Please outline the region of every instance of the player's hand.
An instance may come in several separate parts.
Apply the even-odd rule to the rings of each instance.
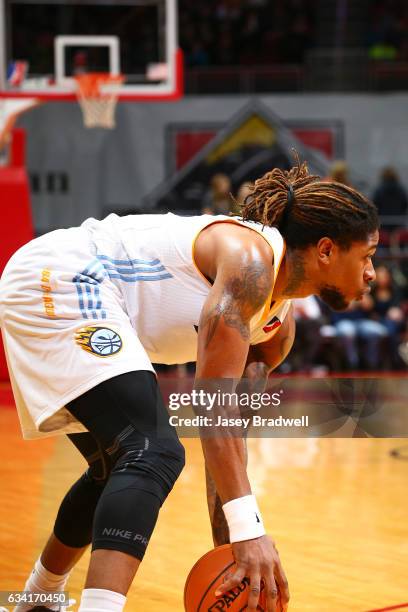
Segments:
[[[261,589],[261,579],[264,583],[267,606],[268,612],[286,612],[288,608],[289,592],[287,580],[281,564],[278,552],[273,541],[266,535],[255,539],[232,543],[232,549],[236,564],[236,569],[218,589],[215,594],[219,596],[239,585],[246,575],[250,580],[250,591],[247,608],[248,612],[256,612]]]

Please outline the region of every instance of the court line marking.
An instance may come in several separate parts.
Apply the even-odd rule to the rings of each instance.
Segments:
[[[394,610],[396,610],[404,608],[408,608],[408,603],[402,603],[404,604],[400,604],[392,606],[379,609],[371,610],[367,612],[386,612]]]

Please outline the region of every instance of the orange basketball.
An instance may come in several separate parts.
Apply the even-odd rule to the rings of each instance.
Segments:
[[[214,612],[220,610],[227,610],[231,612],[240,612],[246,609],[249,592],[249,579],[245,577],[241,583],[220,597],[215,597],[215,591],[223,582],[224,574],[233,572],[235,564],[230,543],[218,547],[208,552],[197,561],[191,570],[187,578],[184,591],[184,604],[186,612]],[[259,612],[266,612],[265,595],[261,590],[258,606]]]

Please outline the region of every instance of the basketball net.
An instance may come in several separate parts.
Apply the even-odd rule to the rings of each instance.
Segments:
[[[84,123],[86,128],[101,127],[107,129],[111,129],[115,127],[115,111],[118,99],[120,86],[124,80],[123,75],[112,75],[108,73],[84,73],[84,74],[74,76],[77,84],[77,97],[83,113]],[[103,85],[109,85],[109,92],[102,91]]]

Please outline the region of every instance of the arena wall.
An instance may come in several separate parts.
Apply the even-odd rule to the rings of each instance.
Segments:
[[[146,198],[166,177],[166,130],[168,125],[186,122],[204,124],[225,124],[252,99],[246,96],[215,96],[197,97],[191,96],[177,103],[123,103],[118,106],[116,131],[104,131],[99,129],[87,130],[83,127],[80,108],[74,103],[47,103],[24,115],[18,123],[28,131],[28,167],[33,187],[32,198],[35,229],[39,233],[58,227],[77,224],[89,216],[101,217],[111,211],[125,211],[145,207]],[[256,97],[262,104],[269,108],[283,121],[338,121],[344,126],[344,156],[369,193],[375,185],[380,168],[390,164],[396,167],[403,182],[408,188],[408,94],[369,95],[317,94],[280,95]]]

